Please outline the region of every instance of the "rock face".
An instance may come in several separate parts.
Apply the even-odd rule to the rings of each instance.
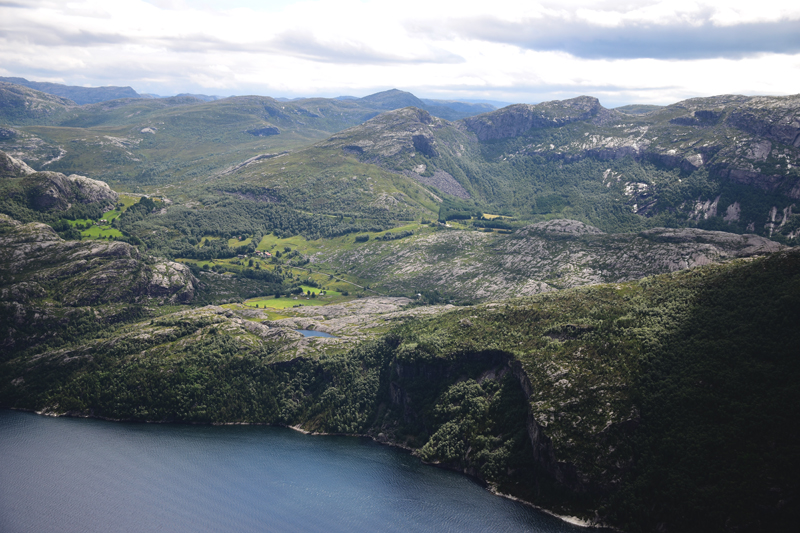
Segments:
[[[104,182],[74,174],[69,176],[60,173],[47,171],[26,174],[21,184],[27,197],[27,202],[31,208],[42,211],[65,210],[75,203],[89,204],[96,203],[106,206],[112,206],[118,199],[118,194],[114,191]]]
[[[542,232],[546,234],[579,236],[580,235],[599,235],[604,233],[599,229],[576,220],[562,219],[556,219],[534,224],[527,227],[526,230],[528,233],[535,232]]]
[[[35,173],[35,170],[30,167],[24,162],[17,159],[9,155],[4,152],[0,151],[0,178],[10,178],[23,177]]]
[[[85,241],[64,241],[47,225],[39,223],[22,224],[0,213],[0,269],[4,298],[13,299],[14,287],[22,283],[37,284],[53,288],[58,299],[64,305],[72,306],[95,305],[109,303],[146,303],[152,300],[163,303],[188,303],[193,299],[197,282],[187,267],[179,263],[143,257],[135,247],[123,242]]]
[[[65,210],[75,204],[97,204],[110,207],[116,203],[119,195],[104,182],[75,174],[68,176],[61,173],[48,171],[37,172],[25,163],[0,150],[0,179],[4,180],[3,186],[9,196],[16,196],[16,201],[26,204],[33,209],[41,211]]]
[[[385,165],[396,158],[414,157],[418,152],[429,157],[437,157],[437,144],[433,134],[434,130],[445,126],[447,122],[433,116],[426,111],[411,107],[383,113],[361,125],[351,128],[333,136],[327,141],[323,142],[319,146],[337,148],[349,153],[358,155],[361,160]]]
[[[76,174],[72,174],[66,178],[77,188],[76,199],[81,201],[85,200],[89,203],[115,203],[118,199],[118,194],[110,188],[108,184],[102,181],[96,180]]]
[[[741,232],[751,224],[761,234],[772,206],[781,212],[800,197],[800,96],[756,97],[725,95],[716,97],[690,99],[636,116],[603,108],[596,99],[588,96],[534,105],[516,105],[453,122],[432,118],[420,109],[408,108],[379,115],[362,125],[341,132],[317,146],[340,150],[412,178],[436,193],[479,200],[526,215],[530,205],[538,204],[534,196],[563,193],[557,174],[582,183],[579,202],[590,196],[616,202],[628,212],[645,218],[673,212],[681,222],[698,221],[691,208],[696,202],[711,202],[723,191],[718,217],[737,201],[741,215],[734,231]],[[697,192],[687,185],[687,177],[698,171],[697,180],[708,183],[714,191]],[[760,189],[774,195],[767,207],[746,188]],[[437,180],[435,176],[449,176],[459,187]],[[592,222],[610,231],[614,223],[605,228],[601,214]],[[580,205],[584,213],[599,212]],[[594,188],[601,179],[605,190]],[[592,169],[600,161],[606,169]],[[713,214],[705,213],[703,219],[715,218]],[[788,223],[786,216],[776,223]]]

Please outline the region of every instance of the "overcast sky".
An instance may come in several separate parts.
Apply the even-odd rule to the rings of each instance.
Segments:
[[[630,103],[668,104],[689,97],[722,94],[800,94],[800,2],[766,0],[728,1],[549,0],[541,2],[494,0],[489,1],[383,0],[266,1],[246,0],[0,0],[0,75],[83,86],[128,85],[141,93],[259,94],[278,97],[364,95],[395,87],[428,98],[477,99],[531,103],[586,94],[596,96],[607,108]]]

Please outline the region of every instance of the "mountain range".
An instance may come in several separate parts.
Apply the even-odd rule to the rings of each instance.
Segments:
[[[356,434],[409,448],[423,460],[475,476],[493,489],[557,512],[626,531],[788,531],[797,523],[800,456],[797,342],[800,305],[800,213],[800,97],[726,96],[690,99],[670,105],[605,109],[593,96],[495,109],[491,105],[423,99],[395,89],[360,98],[275,99],[263,96],[146,98],[123,91],[38,86],[5,78],[0,90],[0,406],[52,414],[157,422],[282,424],[317,433]],[[297,329],[317,329],[334,337],[303,337]]]

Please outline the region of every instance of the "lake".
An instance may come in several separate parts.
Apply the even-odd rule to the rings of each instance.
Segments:
[[[408,453],[361,438],[305,435],[285,428],[254,426],[207,426],[119,423],[88,419],[53,418],[0,409],[0,530],[4,532],[210,531],[348,531],[520,531],[573,533],[599,531],[574,526],[530,507],[489,493],[473,480],[456,473],[425,465]]]

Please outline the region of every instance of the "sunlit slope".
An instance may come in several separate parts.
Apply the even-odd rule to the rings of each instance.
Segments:
[[[59,159],[48,164],[47,169],[69,173],[80,170],[94,177],[130,187],[171,183],[199,176],[212,175],[230,165],[261,153],[278,152],[310,144],[339,130],[364,120],[371,112],[347,102],[330,101],[316,102],[313,112],[298,104],[286,104],[264,97],[240,97],[205,103],[190,97],[154,100],[120,100],[83,107],[57,126],[41,126],[22,128],[19,136],[32,135],[65,152]],[[13,137],[5,144],[13,144]]]
[[[214,176],[196,179],[196,183],[206,191],[217,191],[269,203],[276,203],[315,213],[350,216],[374,216],[378,212],[383,212],[394,218],[406,220],[437,217],[440,198],[416,180],[373,164],[362,162],[346,151],[332,150],[325,146],[317,145],[274,157],[262,157],[233,166]]]

